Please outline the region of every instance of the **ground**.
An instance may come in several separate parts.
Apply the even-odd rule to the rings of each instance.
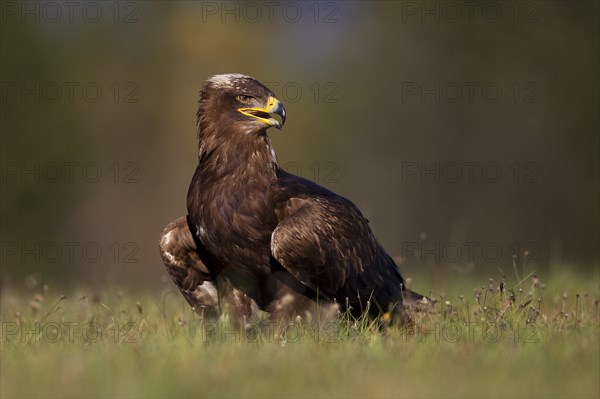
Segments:
[[[285,326],[272,326],[267,322],[242,330],[222,322],[212,323],[203,321],[193,313],[178,293],[135,293],[124,289],[93,295],[85,290],[69,292],[62,296],[51,287],[41,285],[28,290],[5,289],[2,293],[1,380],[1,397],[48,397],[302,397],[587,397],[600,397],[599,293],[598,276],[562,272],[546,278],[526,276],[520,284],[514,279],[504,278],[506,289],[500,290],[502,275],[491,280],[461,277],[446,294],[432,293],[439,300],[434,314],[416,314],[412,326],[399,327],[382,320],[353,319],[345,314],[333,323],[321,322],[320,328],[300,322]]]

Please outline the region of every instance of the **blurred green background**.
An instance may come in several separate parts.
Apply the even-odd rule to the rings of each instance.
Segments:
[[[186,192],[196,164],[195,111],[203,80],[216,73],[240,72],[269,84],[286,107],[289,117],[283,130],[270,132],[281,164],[288,170],[316,181],[354,201],[370,221],[379,240],[410,275],[459,276],[465,273],[496,274],[498,268],[511,272],[514,253],[519,268],[548,271],[554,268],[597,269],[599,232],[599,6],[597,2],[504,2],[494,3],[398,2],[91,2],[1,2],[0,46],[2,191],[1,196],[2,286],[15,288],[41,280],[64,286],[90,285],[99,289],[115,285],[140,288],[170,285],[157,249],[157,238],[164,224],[185,213]]]

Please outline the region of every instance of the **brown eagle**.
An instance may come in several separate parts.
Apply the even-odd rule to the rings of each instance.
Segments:
[[[311,181],[284,171],[279,165],[267,131],[270,126],[281,130],[286,118],[286,111],[271,90],[253,78],[238,73],[212,76],[205,83],[201,92],[197,117],[198,140],[198,165],[190,185],[187,200],[188,215],[171,222],[163,231],[160,238],[160,251],[168,272],[189,303],[204,317],[216,317],[226,310],[238,320],[252,320],[259,310],[266,311],[276,320],[311,316],[328,305],[332,308],[360,314],[368,310],[373,316],[395,309],[394,314],[404,316],[404,309],[410,306],[422,308],[429,300],[405,288],[405,283],[396,264],[376,240],[367,220],[352,202]]]

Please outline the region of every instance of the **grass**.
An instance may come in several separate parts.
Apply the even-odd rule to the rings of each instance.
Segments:
[[[299,323],[287,326],[272,326],[265,322],[245,332],[221,323],[204,322],[194,315],[178,293],[166,293],[158,295],[111,292],[95,297],[84,291],[61,296],[48,287],[38,287],[28,292],[3,291],[0,319],[2,323],[0,380],[2,397],[242,397],[587,397],[600,397],[599,292],[597,274],[589,278],[563,272],[545,280],[530,275],[517,282],[501,276],[483,282],[462,278],[459,284],[448,282],[452,289],[448,294],[431,293],[438,299],[435,314],[414,314],[414,325],[407,327],[390,326],[386,320],[353,319],[349,314],[340,315],[339,320],[316,327]]]

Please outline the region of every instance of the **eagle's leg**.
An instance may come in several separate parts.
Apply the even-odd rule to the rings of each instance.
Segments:
[[[247,295],[242,290],[235,288],[227,276],[221,275],[216,280],[216,285],[218,288],[219,303],[222,316],[230,323],[235,326],[247,330],[252,327],[259,319],[259,315],[260,311],[255,301]]]
[[[219,302],[217,289],[208,268],[201,260],[194,240],[188,226],[186,217],[180,217],[167,225],[161,233],[159,242],[160,252],[164,263],[170,276],[188,302],[200,317],[207,319],[216,319],[219,315]]]
[[[290,275],[284,271],[277,270],[273,272],[272,286],[271,286],[274,293],[272,301],[268,303],[265,309],[270,316],[269,320],[277,326],[275,330],[277,334],[284,333],[291,324],[309,325],[314,328],[326,328],[330,327],[340,314],[340,308],[336,303],[310,292],[304,287],[296,284],[290,279]]]

